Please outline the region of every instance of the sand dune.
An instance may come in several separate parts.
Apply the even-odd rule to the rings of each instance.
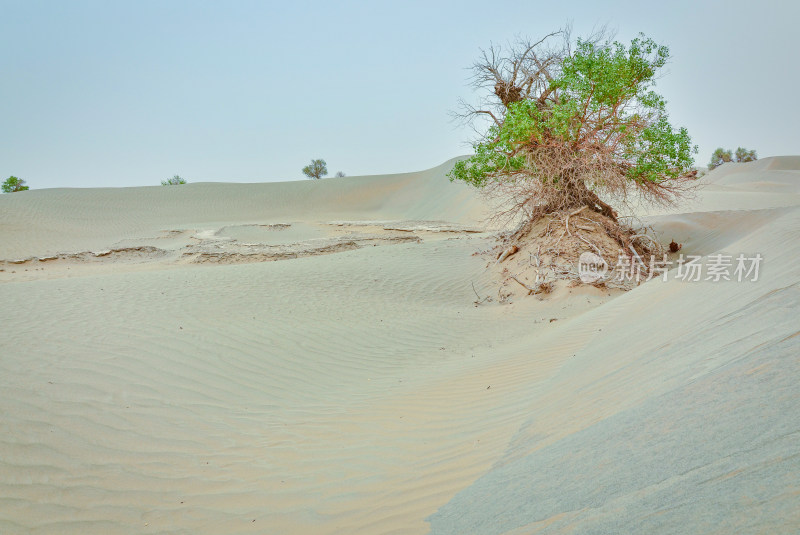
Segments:
[[[760,253],[764,259],[758,282],[652,281],[624,294],[591,287],[560,291],[547,298],[475,305],[476,298],[495,292],[484,258],[472,254],[492,246],[479,197],[444,177],[452,162],[421,173],[273,184],[192,184],[176,187],[36,191],[0,196],[0,319],[5,330],[0,347],[0,533],[453,533],[793,533],[800,529],[800,370],[797,317],[800,275],[800,156],[722,166],[702,179],[706,187],[679,213],[653,210],[649,219],[664,238],[680,240],[687,255]]]
[[[66,251],[106,249],[119,240],[159,237],[166,233],[187,229],[216,230],[225,225],[238,223],[277,224],[296,221],[361,220],[443,220],[459,223],[471,223],[483,217],[481,204],[476,202],[474,193],[464,185],[451,183],[442,177],[453,166],[451,161],[436,168],[422,172],[372,177],[346,177],[312,181],[254,184],[202,183],[188,184],[179,188],[158,186],[130,188],[62,189],[33,190],[14,197],[0,196],[0,222],[4,231],[0,254],[3,259],[55,254]]]

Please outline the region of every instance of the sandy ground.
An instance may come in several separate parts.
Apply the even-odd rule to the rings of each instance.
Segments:
[[[652,211],[648,219],[665,239],[683,242],[682,254],[763,255],[758,281],[652,281],[626,293],[589,287],[566,289],[545,297],[474,303],[496,290],[481,252],[494,244],[483,222],[483,205],[470,190],[445,179],[451,162],[421,173],[273,184],[192,184],[176,187],[34,191],[0,196],[0,533],[275,533],[284,534],[481,533],[795,533],[800,531],[800,343],[797,307],[800,302],[800,156],[724,166],[705,177],[697,198],[677,211]]]

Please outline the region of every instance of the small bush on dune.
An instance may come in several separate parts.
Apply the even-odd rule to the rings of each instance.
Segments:
[[[724,163],[732,162],[743,163],[755,161],[757,160],[757,154],[755,150],[750,150],[739,146],[733,154],[732,151],[721,148],[717,148],[712,155],[711,160],[708,166],[709,170],[712,170],[720,166]]]
[[[161,181],[161,185],[163,186],[180,185],[185,184],[187,183],[185,179],[184,179],[178,175],[174,175],[172,178],[165,180]]]
[[[717,148],[712,155],[711,160],[708,165],[709,170],[712,170],[718,167],[724,163],[731,162],[732,160],[732,154],[730,150],[726,150],[721,148]]]
[[[11,176],[3,182],[2,187],[2,191],[5,193],[10,193],[29,190],[29,186],[25,185],[25,181],[14,176]]]
[[[310,164],[304,167],[301,171],[310,179],[315,179],[317,180],[328,174],[327,165],[324,159],[312,159]]]
[[[742,147],[738,147],[735,152],[736,163],[737,162],[741,163],[755,161],[757,160],[757,154],[755,150],[749,150]]]

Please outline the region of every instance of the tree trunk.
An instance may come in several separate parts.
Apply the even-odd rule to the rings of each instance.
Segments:
[[[615,210],[609,205],[603,201],[593,192],[589,192],[593,197],[593,203],[589,205],[592,209],[611,219],[612,221],[617,222],[617,214]]]
[[[565,186],[565,196],[568,200],[569,206],[577,208],[584,205],[616,222],[617,222],[617,213],[612,207],[600,199],[597,194],[588,189],[584,181],[579,178],[568,177],[564,182]]]

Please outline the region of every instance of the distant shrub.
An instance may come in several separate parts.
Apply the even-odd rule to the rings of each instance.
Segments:
[[[734,161],[738,163],[752,162],[757,160],[757,154],[755,150],[749,150],[739,146],[733,154],[732,151],[719,148],[716,149],[712,155],[711,160],[708,166],[709,170],[712,170],[725,163]]]
[[[708,166],[709,170],[712,170],[718,167],[724,163],[732,161],[732,154],[730,150],[726,150],[721,148],[717,148],[712,155],[711,160]]]
[[[319,179],[328,174],[326,161],[322,159],[312,159],[311,163],[303,168],[302,171],[309,179]]]
[[[337,177],[345,177],[347,176],[344,172],[340,171],[339,171],[334,175]]]
[[[3,182],[2,187],[2,191],[5,193],[10,193],[29,190],[29,186],[25,185],[25,181],[14,176],[11,176]]]
[[[174,175],[173,177],[167,180],[160,181],[162,186],[178,185],[185,184],[187,183],[185,179],[184,179],[178,175]]]
[[[742,163],[746,162],[757,161],[757,154],[755,150],[749,150],[742,147],[738,147],[735,152],[735,156],[736,162]]]

